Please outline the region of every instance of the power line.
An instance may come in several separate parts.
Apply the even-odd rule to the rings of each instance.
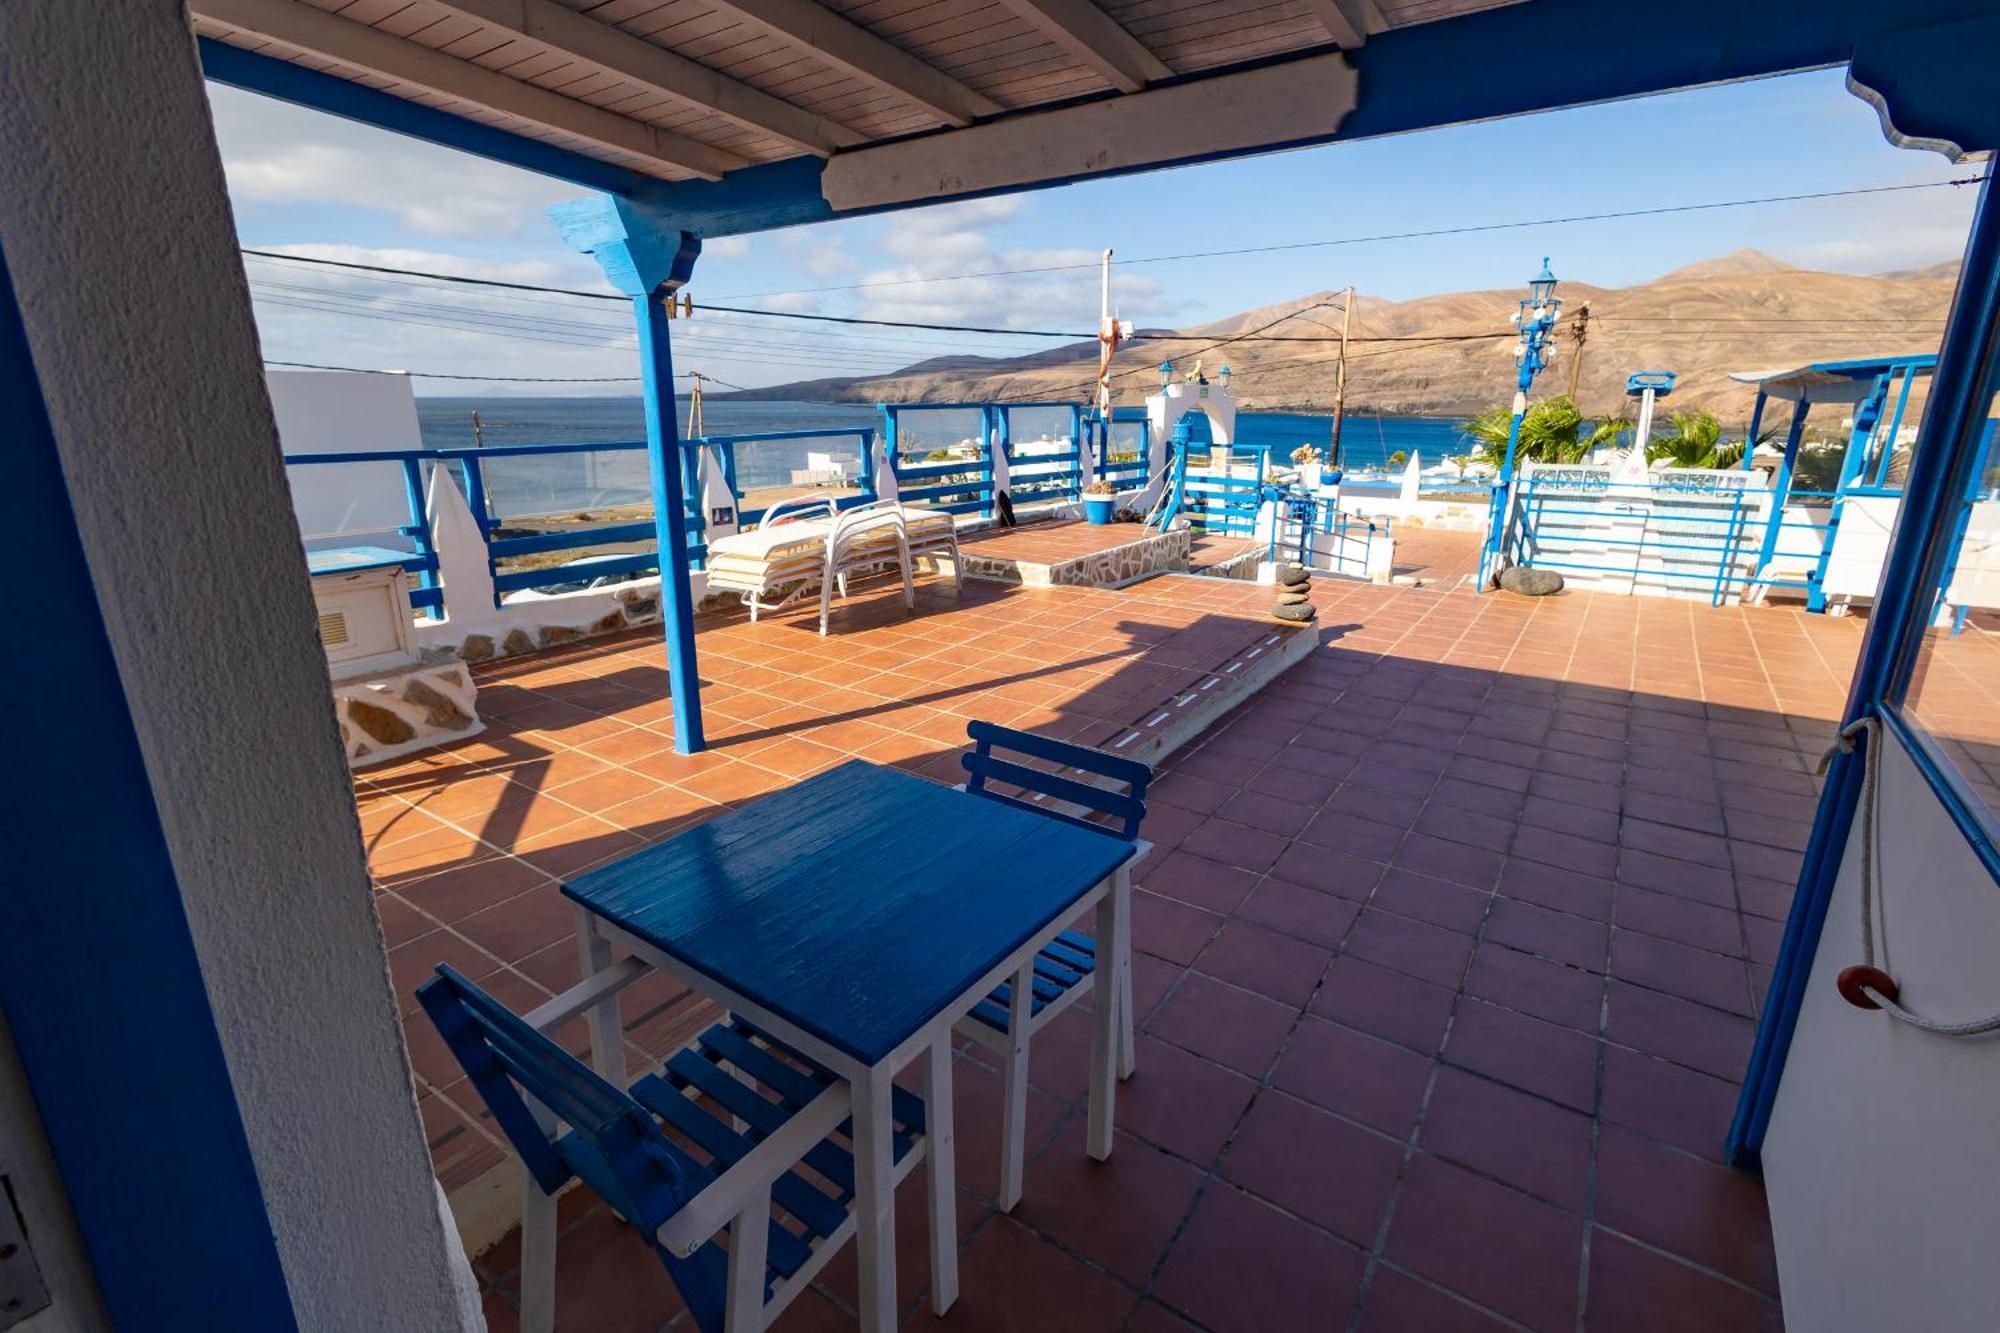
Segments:
[[[1113,260],[1114,264],[1124,266],[1255,255],[1412,239],[1426,239],[1487,232],[1665,215],[1781,203],[1789,203],[1978,184],[1984,178],[1974,177],[1725,200],[1427,229]],[[740,300],[1040,274],[1099,268],[1100,260],[1083,263],[1042,266],[770,292],[724,294],[723,299]]]
[[[621,383],[638,382],[639,376],[599,377],[540,377],[509,375],[503,376],[447,373],[405,370],[390,370],[266,359],[263,364],[270,367],[398,376],[413,378],[465,381],[485,381],[515,383]],[[676,375],[677,379],[690,378],[685,375]]]

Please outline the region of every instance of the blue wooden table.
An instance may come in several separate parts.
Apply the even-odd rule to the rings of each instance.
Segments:
[[[855,760],[565,883],[576,905],[586,975],[612,968],[614,944],[678,978],[826,1065],[853,1085],[857,1241],[863,1328],[890,1330],[895,1312],[890,1084],[896,1072],[924,1052],[930,1134],[949,1134],[951,1026],[998,985],[1032,966],[1035,953],[1084,909],[1095,906],[1100,950],[1125,938],[1131,844],[888,769]],[[1090,1155],[1109,1156],[1115,1083],[1115,1003],[1099,1001],[1093,1023]],[[623,1078],[614,1000],[592,1014],[592,1049],[602,1073]],[[934,1292],[947,1304],[955,1283],[955,1254],[933,1255]],[[940,1189],[934,1172],[932,1208],[953,1208],[949,1180]]]

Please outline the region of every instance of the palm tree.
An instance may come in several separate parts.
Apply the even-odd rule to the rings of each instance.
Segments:
[[[1654,438],[1647,445],[1648,462],[1664,460],[1673,468],[1722,469],[1734,467],[1742,462],[1744,445],[1740,442],[1726,444],[1721,441],[1722,426],[1717,418],[1706,412],[1675,412],[1671,417],[1672,433]]]
[[[1516,452],[1517,461],[1572,463],[1586,461],[1595,449],[1614,446],[1631,427],[1631,423],[1616,419],[1592,423],[1568,396],[1556,396],[1531,405],[1524,415]],[[1511,409],[1501,406],[1486,410],[1460,427],[1460,434],[1472,442],[1474,457],[1498,464],[1504,458],[1511,424]]]

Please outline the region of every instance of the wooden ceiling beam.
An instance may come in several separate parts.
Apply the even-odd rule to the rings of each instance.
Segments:
[[[1122,92],[1130,93],[1171,76],[1173,71],[1141,42],[1090,0],[1001,0],[1004,5],[1042,31],[1047,36]]]

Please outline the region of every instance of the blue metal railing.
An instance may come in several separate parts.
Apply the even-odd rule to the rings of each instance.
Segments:
[[[313,467],[336,464],[393,463],[400,467],[407,521],[393,529],[397,535],[412,542],[412,558],[403,567],[414,583],[409,593],[412,606],[433,619],[443,619],[443,592],[437,577],[438,562],[434,535],[430,528],[425,501],[422,467],[427,451],[374,451],[351,453],[289,455],[284,460],[287,466],[297,465]]]

